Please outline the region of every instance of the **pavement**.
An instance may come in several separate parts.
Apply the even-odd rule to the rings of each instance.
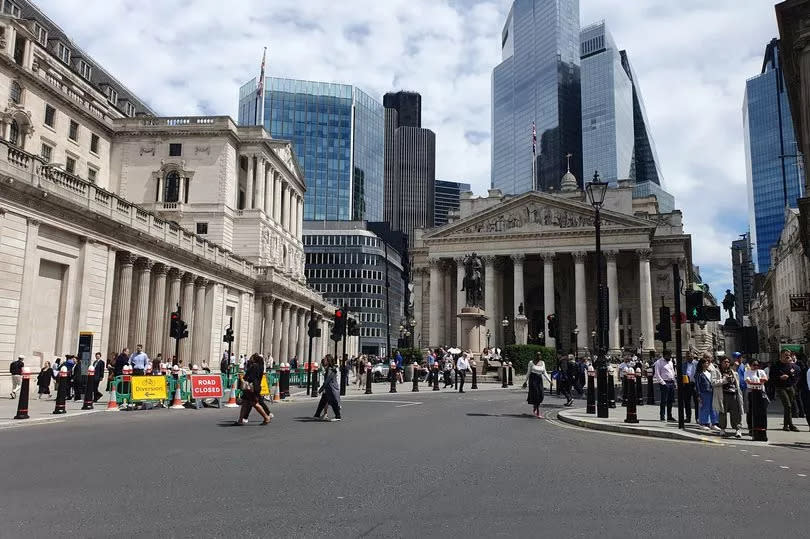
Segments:
[[[677,422],[660,422],[660,409],[658,405],[647,405],[637,406],[638,423],[625,423],[627,409],[619,404],[617,408],[609,409],[609,418],[599,418],[594,414],[587,414],[582,400],[576,400],[577,406],[560,412],[558,416],[561,421],[580,427],[610,432],[677,440],[694,441],[716,443],[732,441],[738,443],[747,441],[759,446],[764,442],[753,442],[748,434],[743,415],[743,438],[739,440],[732,437],[733,431],[729,428],[727,433],[709,432],[701,429],[694,423],[685,423],[685,429],[679,429]],[[805,418],[794,418],[794,423],[801,432],[786,432],[782,430],[782,408],[780,403],[771,401],[768,410],[768,444],[781,445],[793,444],[810,446],[810,429]],[[677,404],[673,409],[673,415],[677,418]]]
[[[343,422],[313,421],[316,398],[297,396],[292,402],[272,407],[275,417],[269,426],[259,426],[255,413],[247,426],[233,426],[235,409],[159,410],[90,414],[54,423],[24,422],[22,427],[0,431],[0,473],[5,485],[0,491],[4,538],[35,538],[69,534],[85,537],[348,537],[502,537],[563,535],[567,537],[731,537],[804,536],[810,523],[810,515],[800,503],[810,487],[808,448],[676,441],[595,431],[560,423],[561,399],[547,396],[541,420],[530,415],[524,391],[514,388],[459,392],[432,391],[385,393],[376,389],[374,395],[349,394],[342,400]]]

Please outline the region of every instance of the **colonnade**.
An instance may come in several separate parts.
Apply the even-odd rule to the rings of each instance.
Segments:
[[[296,238],[300,238],[302,233],[303,197],[296,190],[283,176],[280,172],[274,169],[269,161],[257,155],[246,155],[247,161],[247,169],[245,189],[245,209],[262,209],[267,216],[275,221]]]

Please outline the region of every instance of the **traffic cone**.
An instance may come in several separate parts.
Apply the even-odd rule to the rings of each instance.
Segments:
[[[280,387],[279,380],[277,377],[276,383],[274,386],[273,402],[275,403],[280,402]]]
[[[109,399],[106,410],[109,411],[119,411],[118,405],[117,405],[116,384],[114,380],[111,387]]]
[[[234,408],[238,407],[236,400],[236,384],[239,377],[234,377],[234,380],[230,389],[229,390],[229,398],[226,404],[224,405],[225,407]]]
[[[180,386],[179,381],[176,385],[175,394],[172,403],[170,407],[172,409],[184,409],[183,403],[181,399],[180,390]]]

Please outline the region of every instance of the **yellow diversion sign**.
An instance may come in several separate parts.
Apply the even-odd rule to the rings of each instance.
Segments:
[[[164,376],[132,376],[131,383],[131,396],[133,401],[156,400],[167,399],[166,380]]]

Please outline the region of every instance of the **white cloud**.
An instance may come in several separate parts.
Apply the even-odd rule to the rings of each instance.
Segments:
[[[489,185],[491,69],[500,61],[500,34],[510,0],[446,0],[260,1],[168,0],[145,2],[126,0],[39,0],[39,6],[81,46],[161,114],[236,114],[238,85],[257,75],[263,46],[269,46],[267,75],[355,84],[380,99],[384,92],[403,88],[419,91],[423,97],[423,124],[437,133],[437,178],[471,181],[476,192],[483,193]],[[605,18],[620,48],[626,48],[638,76],[668,189],[675,195],[693,239],[694,260],[713,281],[713,292],[729,287],[730,241],[748,228],[741,112],[744,80],[758,73],[766,43],[778,33],[771,0],[644,0],[580,0],[582,25]]]

